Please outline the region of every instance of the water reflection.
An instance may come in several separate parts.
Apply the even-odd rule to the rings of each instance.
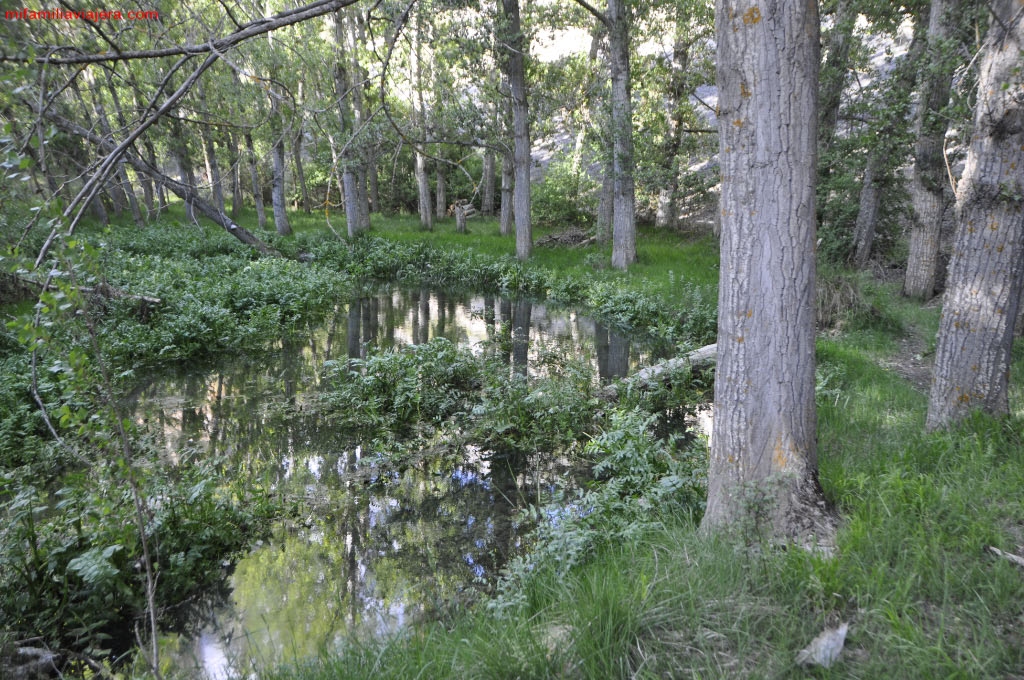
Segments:
[[[303,520],[279,523],[270,541],[239,562],[230,580],[230,596],[202,622],[196,635],[169,636],[164,646],[180,668],[192,664],[210,678],[229,678],[274,661],[299,659],[338,647],[347,636],[382,636],[424,617],[434,618],[486,588],[531,528],[516,521],[516,511],[528,503],[541,504],[569,474],[567,461],[531,456],[498,457],[471,447],[427,453],[400,470],[382,464],[370,442],[361,442],[337,430],[310,404],[319,391],[324,362],[365,359],[371,348],[398,347],[441,337],[479,352],[491,352],[521,375],[537,375],[545,369],[539,353],[553,350],[589,359],[602,380],[624,375],[652,357],[613,331],[569,311],[552,310],[537,303],[419,291],[390,291],[340,306],[324,325],[310,329],[305,341],[282,342],[271,361],[238,360],[209,368],[157,375],[130,394],[135,414],[174,463],[183,447],[197,448],[220,461],[222,471],[267,485],[305,511]]]

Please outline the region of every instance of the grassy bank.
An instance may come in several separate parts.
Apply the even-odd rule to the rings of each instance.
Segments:
[[[978,416],[950,433],[923,434],[926,394],[906,365],[927,365],[939,311],[901,300],[895,287],[874,283],[859,274],[851,277],[861,299],[852,315],[818,341],[820,476],[826,495],[842,515],[836,558],[760,547],[757,526],[745,527],[734,536],[709,539],[697,534],[690,513],[647,508],[648,527],[628,540],[597,540],[591,553],[569,571],[543,567],[523,584],[524,594],[511,608],[478,608],[455,621],[418,628],[384,644],[356,644],[312,664],[265,673],[275,678],[807,677],[1017,677],[1024,667],[1024,576],[1020,568],[987,552],[988,545],[1016,552],[1024,541],[1024,513],[1019,494],[1024,482],[1024,394],[1015,387],[1011,417],[1001,421]],[[646,233],[640,240],[640,263],[625,275],[594,267],[601,249],[538,251],[532,266],[571,276],[592,276],[652,296],[669,307],[681,281],[709,284],[715,275],[712,241]],[[483,226],[467,237],[440,230],[427,236],[409,224],[376,232],[401,244],[428,241],[437,247],[478,249],[492,256],[508,254],[512,247]],[[844,653],[831,671],[805,671],[795,664],[796,653],[824,628],[841,622],[851,625]],[[1018,347],[1014,367],[1015,385],[1020,385],[1024,356]]]
[[[414,627],[388,642],[354,642],[294,667],[262,668],[259,677],[287,679],[330,678],[903,677],[1017,677],[1024,667],[1024,570],[986,551],[989,545],[1018,554],[1024,541],[1024,445],[1024,392],[1020,389],[1024,352],[1015,352],[1012,416],[1001,421],[976,417],[952,433],[923,434],[928,364],[939,311],[900,299],[897,289],[861,274],[825,271],[820,317],[829,319],[818,343],[819,454],[822,486],[842,517],[836,558],[763,546],[757,525],[741,527],[734,536],[706,538],[694,530],[700,507],[701,449],[652,435],[648,415],[660,404],[635,400],[588,419],[585,454],[599,466],[603,480],[574,506],[582,511],[544,530],[532,556],[513,564],[497,598],[440,623]],[[609,269],[607,247],[539,248],[527,265],[513,260],[514,243],[491,221],[471,221],[470,234],[456,234],[452,222],[443,220],[431,234],[420,231],[413,218],[378,219],[371,233],[351,244],[337,241],[322,227],[322,216],[293,216],[294,237],[264,236],[287,254],[310,253],[313,263],[259,258],[218,230],[197,231],[173,211],[161,229],[86,229],[82,238],[101,250],[82,262],[99,260],[113,285],[164,299],[164,307],[142,319],[128,301],[111,301],[95,331],[117,378],[130,383],[130,368],[258,350],[312,324],[341,297],[382,280],[526,295],[580,306],[611,323],[649,333],[681,347],[712,340],[718,255],[712,238],[644,231],[638,243],[639,262],[626,274]],[[19,379],[27,364],[12,332],[3,337],[10,385],[0,390],[11,402],[0,441],[5,466],[25,468],[24,477],[63,474],[50,459],[46,435]],[[126,519],[115,538],[97,518],[94,533],[109,544],[125,544],[107,575],[97,576],[88,606],[98,607],[108,583],[134,589],[139,577],[128,570],[138,551]],[[851,625],[845,652],[831,671],[805,671],[795,666],[795,654],[824,628],[841,622]],[[57,401],[68,380],[84,403],[91,398],[85,376],[56,363],[43,394]],[[60,548],[63,562],[99,541],[88,535]],[[511,401],[496,386],[481,412],[497,412]],[[200,523],[223,510],[213,494],[193,519]],[[224,542],[203,559],[215,564],[238,545]],[[390,361],[414,374],[419,364],[412,354]],[[83,514],[103,498],[82,493]],[[72,337],[54,333],[54,352]],[[207,481],[190,479],[179,485],[185,491]],[[83,472],[82,489],[99,488]]]

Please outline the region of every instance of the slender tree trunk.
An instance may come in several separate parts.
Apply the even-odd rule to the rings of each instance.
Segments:
[[[208,176],[211,186],[211,193],[213,204],[220,212],[224,212],[224,208],[225,204],[224,199],[222,178],[219,165],[216,156],[216,151],[212,135],[212,133],[207,126],[203,126],[201,134],[203,144],[204,156],[204,160],[207,168]]]
[[[231,214],[232,219],[237,220],[241,211],[243,200],[241,181],[241,167],[238,140],[237,136],[233,133],[229,133],[227,138],[228,140],[228,149],[230,168],[232,203]]]
[[[843,91],[845,90],[849,68],[849,57],[856,14],[852,9],[852,0],[838,0],[835,8],[833,26],[828,35],[827,45],[828,51],[821,73],[819,116],[819,137],[822,150],[828,149],[834,140]],[[828,168],[823,169],[828,173]]]
[[[482,187],[482,191],[481,212],[484,216],[493,217],[495,213],[495,191],[496,169],[496,156],[493,149],[487,148],[484,153],[482,175],[481,181]]]
[[[142,226],[144,222],[134,190],[123,161],[118,161],[118,174],[124,188],[125,194],[134,223],[138,226]],[[126,129],[127,125],[118,93],[113,83],[111,71],[107,70],[106,75],[106,82],[116,114],[118,124],[122,129]],[[151,205],[151,194],[152,188],[151,184],[147,185],[143,179],[143,193],[150,192],[150,203],[146,204],[148,209]]]
[[[257,159],[251,133],[246,132],[244,137],[246,145],[247,156],[249,165],[253,197],[258,220],[258,227],[263,230],[266,225],[266,214],[263,201],[262,187],[259,178]]]
[[[303,160],[302,159],[304,134],[300,123],[300,128],[293,140],[293,160],[296,172],[296,181],[299,186],[302,205],[301,209],[308,214],[311,210],[311,202],[304,172]]]
[[[854,263],[858,269],[865,268],[870,258],[881,201],[881,191],[877,174],[880,169],[881,159],[878,154],[871,152],[868,159],[863,178],[859,200],[859,208],[855,226],[854,242],[855,248]]]
[[[714,435],[711,448],[704,530],[753,525],[765,535],[800,540],[829,528],[817,476],[815,389],[815,322],[814,315],[816,134],[819,55],[817,3],[774,3],[770,12],[737,0],[718,0],[716,12],[717,72],[722,189],[721,202],[722,223]]]
[[[686,80],[689,58],[689,44],[682,37],[677,37],[670,66],[670,80],[667,105],[670,111],[670,132],[667,137],[663,152],[663,165],[665,186],[659,191],[656,219],[656,227],[674,229],[678,224],[679,155],[681,151],[684,138],[683,106],[686,96]]]
[[[514,179],[513,166],[513,162],[511,154],[505,153],[502,157],[501,194],[500,234],[506,236],[513,233],[514,225],[513,190]]]
[[[442,162],[438,161],[436,166],[435,203],[436,217],[441,220],[446,216],[447,200],[446,189],[446,173]]]
[[[283,133],[278,135],[272,146],[272,162],[273,166],[272,185],[272,203],[275,228],[278,234],[285,236],[292,233],[286,210],[285,183],[285,143]]]
[[[513,209],[516,232],[516,256],[521,261],[528,259],[532,250],[531,191],[530,183],[531,167],[531,145],[525,75],[525,56],[528,51],[528,44],[521,28],[519,0],[501,0],[502,14],[506,49],[504,67],[511,91],[513,130],[513,163],[515,179],[513,194]]]
[[[619,269],[625,269],[636,260],[636,233],[635,216],[634,157],[630,71],[629,60],[631,11],[626,0],[608,0],[607,7],[611,80],[611,120],[613,139],[613,223],[612,266]]]
[[[1020,0],[995,0],[988,4],[993,16],[983,47],[973,133],[964,172],[956,193],[959,223],[939,330],[935,366],[926,425],[930,430],[954,424],[976,409],[1001,416],[1009,411],[1008,388],[1014,329],[1024,285],[1024,100],[1024,79],[1020,56],[1024,51],[1024,22]]]
[[[423,95],[423,60],[421,35],[423,31],[420,13],[416,13],[416,24],[412,33],[413,44],[410,54],[412,80],[415,91],[412,97],[413,126],[423,134],[424,143],[429,142],[430,135],[426,121],[426,107]],[[424,230],[433,231],[433,209],[427,167],[427,159],[418,145],[414,152],[414,174],[416,179],[418,196],[418,208],[421,226]]]
[[[924,69],[921,82],[919,110],[915,128],[917,139],[910,188],[914,219],[911,231],[904,294],[926,300],[934,295],[942,216],[944,205],[945,165],[943,146],[947,124],[939,112],[948,104],[954,63],[949,57],[946,43],[951,32],[951,22],[957,19],[959,0],[932,0],[928,28],[928,68]]]

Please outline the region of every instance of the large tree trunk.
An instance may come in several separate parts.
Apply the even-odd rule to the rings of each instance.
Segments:
[[[636,260],[635,203],[632,112],[629,58],[631,13],[626,0],[608,0],[606,16],[608,20],[611,81],[611,120],[613,140],[613,239],[611,265],[619,269],[625,269]]]
[[[944,204],[943,189],[946,181],[943,143],[947,126],[945,119],[938,114],[948,104],[954,63],[949,57],[946,43],[951,32],[951,23],[956,17],[959,0],[932,0],[928,28],[928,67],[922,71],[919,108],[915,128],[917,138],[910,187],[914,218],[910,236],[907,270],[904,286],[904,295],[928,300],[934,295],[941,226]]]
[[[952,425],[976,408],[995,415],[1008,413],[1008,386],[1011,348],[1024,280],[1024,101],[1021,97],[1024,86],[1020,55],[1024,49],[1024,23],[1019,0],[995,0],[988,5],[994,15],[983,48],[973,132],[964,173],[957,190],[958,227],[939,330],[934,377],[930,394],[927,427],[931,429]]]
[[[532,159],[529,123],[529,110],[526,91],[525,70],[525,55],[528,50],[528,45],[521,27],[519,0],[501,0],[505,34],[503,42],[506,47],[504,69],[510,85],[513,128],[513,167],[514,171],[513,208],[516,236],[516,256],[521,261],[528,259],[532,250],[531,194],[530,180]]]
[[[738,0],[718,0],[716,14],[717,64],[722,192],[721,270],[719,291],[718,362],[715,383],[715,429],[710,456],[708,502],[702,526],[707,530],[754,524],[765,535],[799,540],[828,527],[817,476],[815,388],[815,258],[816,105],[819,61],[817,4],[776,2],[766,12]]]

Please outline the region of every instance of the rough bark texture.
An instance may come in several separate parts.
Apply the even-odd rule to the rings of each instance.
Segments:
[[[943,191],[946,182],[943,144],[947,123],[938,113],[949,101],[953,62],[945,54],[945,42],[951,33],[950,22],[958,19],[956,9],[960,0],[932,0],[928,28],[928,68],[924,69],[920,86],[920,101],[916,126],[915,160],[909,187],[914,216],[910,239],[904,295],[928,300],[933,296],[938,258],[941,222],[944,204]]]
[[[285,146],[283,133],[277,138],[272,147],[272,161],[273,169],[271,194],[275,228],[279,235],[288,235],[292,233],[287,215],[285,201]]]
[[[984,44],[973,132],[964,173],[957,191],[957,209],[960,217],[939,331],[934,374],[926,426],[931,429],[951,425],[977,408],[993,414],[1007,414],[1010,355],[1024,277],[1024,80],[1020,56],[1024,47],[1024,9],[1019,0],[997,0],[989,5],[995,15]]]
[[[513,142],[513,163],[515,179],[513,193],[513,207],[516,235],[516,255],[519,260],[529,259],[532,249],[531,199],[530,193],[531,151],[529,120],[529,110],[526,91],[525,56],[528,46],[521,26],[519,0],[501,0],[505,37],[504,43],[507,47],[504,63],[504,69],[509,82],[512,98]]]
[[[802,540],[828,526],[817,477],[814,353],[816,110],[819,58],[817,5],[779,0],[752,5],[738,0],[719,0],[716,9],[717,63],[722,191],[721,265],[715,396],[716,424],[710,456],[708,503],[702,526],[710,531],[753,523],[768,536]]]
[[[635,189],[633,173],[634,155],[629,55],[631,13],[626,0],[608,0],[606,17],[608,22],[611,81],[611,120],[613,140],[613,237],[611,265],[616,268],[625,269],[636,260]]]
[[[869,260],[873,243],[881,202],[881,192],[877,175],[880,168],[881,160],[878,155],[871,153],[866,165],[859,197],[859,207],[855,225],[854,242],[855,248],[854,263],[858,269],[864,268]]]

